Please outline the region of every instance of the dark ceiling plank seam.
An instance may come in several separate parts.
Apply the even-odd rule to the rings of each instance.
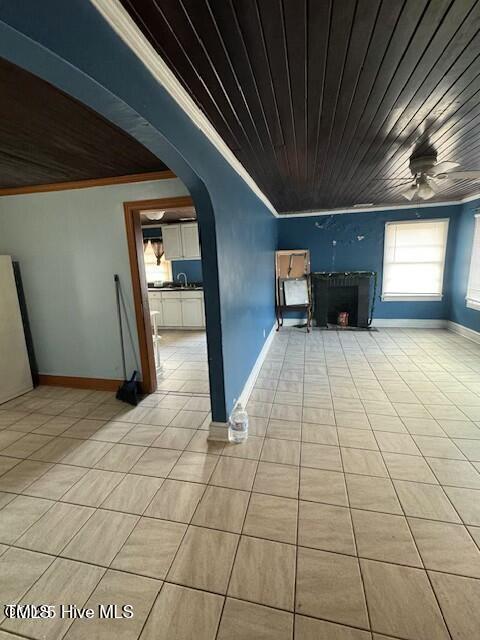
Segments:
[[[394,31],[375,82],[372,87],[369,99],[365,105],[364,109],[355,129],[351,140],[355,142],[353,149],[351,144],[346,151],[346,163],[348,157],[348,165],[350,168],[356,155],[367,137],[370,133],[370,128],[380,109],[387,92],[395,80],[397,72],[406,56],[409,49],[417,34],[419,25],[421,24],[429,6],[428,0],[424,4],[423,9],[416,19],[414,28],[412,24],[412,28],[408,40],[402,48],[402,53],[398,55],[395,68],[392,71],[386,86],[379,97],[379,101],[376,106],[370,104],[370,98],[378,88],[377,81],[384,70],[387,60],[391,52],[394,42],[398,35],[398,31]],[[339,185],[339,177],[341,176],[343,180],[349,181],[351,175],[345,171],[345,162],[340,171],[339,175],[333,184],[332,196],[337,197],[339,189],[343,188],[343,183]],[[397,24],[401,24],[405,11],[412,6],[417,8],[416,0],[412,0],[410,4],[406,2]],[[371,105],[373,112],[369,117],[368,122],[365,122],[367,111]],[[358,132],[361,127],[363,133]],[[396,42],[394,46],[399,46]]]
[[[287,38],[285,23],[285,18],[283,0],[278,0],[280,11],[280,17],[282,28],[282,45],[285,62],[287,83],[291,116],[291,122],[294,144],[294,152],[296,167],[296,178],[299,182],[299,162],[298,153],[296,132],[294,112],[291,82],[289,59],[288,53]],[[296,195],[298,200],[298,192]]]
[[[265,150],[264,142],[259,132],[243,89],[239,81],[237,73],[232,62],[231,57],[227,49],[224,38],[223,38],[217,22],[211,8],[209,0],[205,0],[209,15],[222,48],[236,86],[251,124],[262,149]],[[233,5],[229,1],[230,9],[234,14]],[[214,64],[212,59],[212,65]]]
[[[304,189],[307,189],[308,185],[308,143],[309,113],[308,104],[309,88],[308,84],[309,72],[308,60],[309,40],[308,22],[309,18],[309,5],[308,0],[304,0],[304,58],[305,62],[304,67],[304,115],[305,113],[304,126],[305,152],[304,165],[304,177],[303,181]]]
[[[178,0],[179,4],[183,11],[185,17],[203,52],[213,74],[216,79],[218,86],[231,110],[231,111],[251,149],[256,157],[256,152],[254,147],[233,104],[231,99],[226,90],[223,82],[219,75],[215,65],[208,50],[193,23],[184,4],[183,0]],[[195,66],[191,60],[192,67],[195,68]],[[216,28],[216,24],[214,20],[214,25]]]
[[[369,58],[374,41],[374,35],[379,25],[381,26],[380,18],[382,9],[384,5],[382,4],[383,0],[380,0],[376,16],[375,23],[372,30],[368,47],[366,51],[364,59],[358,75],[357,82],[348,111],[337,148],[333,162],[331,164],[330,174],[325,185],[325,190],[328,190],[331,180],[337,173],[337,163],[343,164],[346,155],[342,151],[347,130],[348,125],[353,117],[352,108],[358,95],[358,90],[361,84],[362,74]],[[374,80],[371,85],[370,89],[364,100],[364,105],[367,103],[387,49],[395,27],[394,27],[383,52],[382,58],[377,67]],[[401,11],[397,13],[397,21]]]
[[[254,158],[257,168],[252,173],[255,177],[256,181],[260,182],[264,176],[270,174],[270,168],[267,160],[261,152],[260,156],[256,147],[247,132],[241,118],[237,112],[219,74],[215,65],[207,48],[189,15],[183,0],[177,0],[183,11],[189,25],[194,34],[217,81],[218,86],[229,106],[242,132]],[[214,17],[210,14],[214,26],[220,39],[220,42],[225,53],[227,61],[232,71],[233,76],[238,88],[238,80],[232,67],[230,58],[224,47],[224,43],[220,36]],[[252,125],[258,136],[258,132],[254,122],[251,118]],[[259,138],[261,148],[264,149],[261,138]],[[262,177],[262,168],[264,175]],[[259,167],[260,173],[257,172]],[[242,92],[239,90],[242,97]]]
[[[271,149],[272,156],[275,160],[275,164],[271,168],[271,179],[276,185],[276,189],[281,192],[277,195],[279,198],[284,186],[280,184],[279,173],[282,164],[290,175],[290,169],[283,145],[279,147],[275,144],[272,133],[270,124],[267,117],[264,105],[253,66],[250,54],[247,47],[244,33],[233,1],[229,0],[232,13],[234,17],[235,24],[240,41],[244,57],[246,58],[250,80],[254,89],[256,99],[260,107],[261,115],[268,137]],[[264,57],[264,63],[268,73],[270,83],[272,101],[274,105],[275,117],[277,121],[278,130],[283,142],[283,134],[279,117],[275,94],[273,90],[270,66],[266,53],[265,48],[264,36],[260,21],[258,19],[258,7],[255,0],[252,1],[256,11],[256,23],[262,46]]]
[[[155,50],[158,55],[162,57],[176,77],[184,89],[190,96],[200,110],[205,114],[205,108],[200,99],[194,95],[174,61],[165,48],[160,43],[154,33],[150,28],[132,0],[121,0],[124,5],[128,5],[130,15],[140,30]],[[175,40],[185,59],[188,63],[188,56],[183,46],[169,24],[164,18],[155,0],[153,0],[152,4]],[[197,74],[198,80],[202,85],[205,92],[216,109],[216,104],[209,89]],[[223,114],[219,111],[219,115],[223,120],[229,134],[238,146],[240,145],[230,128],[228,122],[223,118]]]
[[[269,80],[270,80],[270,86],[278,125],[278,129],[282,137],[283,142],[282,149],[282,153],[284,157],[287,168],[288,166],[289,175],[293,178],[293,170],[291,166],[289,157],[285,147],[285,141],[276,92],[272,74],[271,63],[265,37],[265,33],[263,24],[258,4],[258,0],[254,0],[255,9],[257,22],[258,22],[262,46],[267,64]]]
[[[248,69],[255,92],[256,98],[260,107],[262,118],[274,156],[278,159],[272,135],[261,96],[253,69],[250,55],[247,48],[242,28],[239,22],[238,15],[232,0],[230,0],[230,4],[236,27],[242,47],[243,53],[248,63]]]
[[[316,170],[318,160],[320,132],[325,90],[326,76],[329,60],[330,39],[332,23],[333,9],[333,4],[334,0],[329,0],[329,17],[328,38],[326,44],[326,51],[324,63],[324,67],[322,77],[322,87],[321,98],[319,106],[316,131],[317,129],[314,158],[312,170],[312,184],[311,186],[313,189]]]
[[[314,175],[314,179],[316,182],[315,192],[318,193],[319,189],[323,187],[322,180],[329,147],[331,143],[331,138],[334,126],[338,103],[340,94],[342,89],[342,85],[345,72],[345,68],[347,60],[348,52],[350,45],[356,17],[360,1],[356,0],[349,31],[348,41],[346,46],[341,64],[341,71],[339,80],[337,85],[337,89],[335,97],[335,103],[330,124],[326,148],[320,165],[321,169],[319,174],[317,165]]]
[[[137,18],[137,24],[141,24],[141,31],[150,35],[150,42],[159,55],[165,59],[168,65],[187,93],[194,101],[205,116],[212,122],[211,118],[208,115],[209,111],[196,95],[194,94],[177,66],[145,22],[140,12],[138,12],[132,0],[121,0],[126,3]],[[154,6],[166,27],[172,36],[183,55],[185,60],[190,67],[197,80],[202,86],[214,109],[218,114],[231,138],[235,143],[237,147],[241,147],[241,144],[222,111],[219,107],[209,88],[192,63],[186,51],[166,17],[163,13],[156,0],[151,0]]]
[[[249,119],[262,149],[266,152],[264,141],[261,136],[254,118],[244,91],[239,80],[238,76],[229,53],[215,17],[211,8],[209,0],[205,0],[210,16],[226,59],[239,94],[243,103]],[[269,164],[268,159],[265,159],[267,171],[271,180],[273,177],[272,168]],[[229,5],[234,18],[235,22],[237,22],[234,8],[230,0]],[[272,154],[275,158],[275,151],[272,143]],[[241,38],[241,31],[238,24],[237,26]],[[260,101],[262,113],[263,113],[263,106]],[[251,142],[252,146],[255,146],[252,140]],[[267,125],[267,132],[269,133]]]
[[[370,32],[368,40],[368,44],[364,51],[363,58],[358,66],[353,89],[351,93],[346,114],[343,118],[343,126],[340,135],[334,135],[335,147],[329,157],[330,142],[327,148],[328,164],[327,173],[323,175],[323,187],[325,191],[329,191],[327,187],[334,169],[334,165],[340,148],[342,144],[347,123],[349,119],[352,107],[355,101],[361,75],[369,52],[372,45],[372,37],[378,22],[381,6],[381,0],[379,0]],[[350,45],[352,41],[354,25],[352,31],[347,54],[347,61],[351,49]],[[336,117],[333,124],[333,131],[335,131]],[[359,7],[360,3],[356,5]]]
[[[436,27],[421,55],[416,57],[416,62],[405,81],[401,89],[396,90],[397,95],[389,108],[386,112],[387,105],[383,106],[384,116],[381,112],[381,108],[379,108],[371,124],[375,127],[374,130],[370,129],[370,139],[372,140],[367,147],[363,146],[352,160],[349,175],[355,174],[357,180],[361,180],[363,175],[367,172],[367,164],[363,161],[367,157],[371,158],[371,163],[379,152],[378,150],[382,146],[377,144],[377,148],[372,156],[372,149],[379,138],[382,128],[389,119],[389,115],[401,99],[402,95],[409,90],[409,86],[418,69],[424,60],[429,60],[430,67],[429,74],[435,66],[434,62],[430,63],[429,50],[440,37],[439,35],[443,25],[446,24],[448,14],[453,4],[453,0]],[[443,44],[441,52],[437,53],[437,61],[441,58],[447,46],[451,42],[458,30],[457,28],[452,34],[447,45]],[[383,118],[379,124],[374,124],[376,120],[379,120]],[[412,87],[411,91],[419,91]],[[387,139],[387,133],[382,136]]]
[[[424,102],[417,108],[417,110],[409,119],[402,130],[398,132],[397,137],[393,140],[380,146],[372,158],[372,162],[379,156],[385,157],[391,148],[396,146],[396,141],[403,133],[416,114],[422,109]],[[446,74],[453,68],[464,53],[464,48],[453,61],[448,68],[442,78],[440,78],[436,86],[432,89],[430,93],[435,95],[437,88]],[[457,34],[462,28],[465,22],[469,17],[474,8],[473,6],[471,10],[450,40],[439,59],[443,57],[449,46]],[[416,97],[420,90],[426,83],[426,79],[425,79],[410,100],[404,111],[407,109],[410,104],[414,102]],[[448,87],[443,94],[436,102],[440,102],[451,87]],[[393,131],[398,121],[401,120],[401,115],[389,130]],[[381,172],[383,165],[380,167],[376,166],[375,170],[377,174]],[[359,185],[363,184],[367,178],[362,178],[361,174]],[[474,34],[469,43],[469,44],[474,40],[475,36]],[[387,148],[383,148],[385,144],[388,144]],[[389,138],[385,137],[385,141]],[[422,120],[420,124],[424,121]]]
[[[262,48],[267,65],[269,81],[270,81],[270,88],[272,96],[272,100],[275,108],[275,115],[277,122],[278,131],[282,138],[283,144],[285,143],[283,136],[282,126],[273,79],[269,57],[265,39],[265,35],[261,18],[258,5],[258,0],[253,0],[256,18],[258,24],[259,32]],[[254,75],[253,70],[252,71],[252,75]]]
[[[478,127],[480,115],[480,105],[478,102],[473,105],[469,112],[463,118],[469,117],[468,121],[455,122],[446,132],[435,138],[435,142],[442,153],[446,153],[452,143],[459,149],[459,158],[461,158],[461,148],[463,147],[458,145],[458,140],[464,137],[470,137]],[[474,99],[479,100],[480,96],[480,90],[473,96],[472,103]]]

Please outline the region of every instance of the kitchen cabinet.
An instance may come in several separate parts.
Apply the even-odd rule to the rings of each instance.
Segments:
[[[162,301],[163,311],[163,326],[179,327],[183,327],[182,314],[182,304],[180,299],[168,299]]]
[[[162,237],[165,259],[168,260],[174,260],[183,259],[183,252],[181,231],[180,229],[181,225],[164,225],[162,228]]]
[[[174,328],[197,329],[205,327],[205,315],[203,295],[203,290],[194,290],[184,289],[182,290],[172,290],[150,291],[148,293],[150,311],[156,311],[160,314],[157,317],[157,327]]]
[[[165,255],[165,259],[170,260],[200,259],[200,251],[198,229],[197,223],[188,223],[186,224],[180,224],[162,225],[162,236]]]
[[[181,299],[182,317],[182,322],[184,326],[195,327],[200,327],[204,326],[202,304],[203,301],[199,299]]]
[[[183,252],[183,257],[186,259],[200,259],[200,253],[198,229],[198,225],[195,223],[181,225],[181,232]]]

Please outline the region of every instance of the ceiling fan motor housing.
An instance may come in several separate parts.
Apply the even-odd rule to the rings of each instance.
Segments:
[[[413,176],[418,174],[429,173],[434,167],[437,161],[436,153],[424,156],[412,157],[409,164],[410,170]]]

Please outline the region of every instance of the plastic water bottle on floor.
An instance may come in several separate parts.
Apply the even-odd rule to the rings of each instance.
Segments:
[[[239,402],[235,407],[230,417],[229,424],[229,438],[231,442],[238,443],[246,441],[248,434],[248,415]]]

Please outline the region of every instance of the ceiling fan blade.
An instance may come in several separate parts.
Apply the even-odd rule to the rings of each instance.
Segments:
[[[463,180],[467,179],[476,180],[480,179],[480,170],[472,170],[470,171],[458,171],[448,172],[446,175],[448,179],[455,180]]]
[[[429,183],[432,187],[432,189],[437,191],[445,189],[454,185],[454,181],[448,178],[448,174],[443,174],[443,178],[434,177],[429,175]]]
[[[458,163],[449,161],[445,161],[437,164],[430,170],[426,172],[429,175],[434,176],[440,174],[449,172],[453,169],[461,165]]]
[[[409,188],[405,189],[400,192],[402,196],[403,196],[408,200],[412,200],[415,195],[416,195],[417,191],[417,185],[413,184],[410,183]]]

